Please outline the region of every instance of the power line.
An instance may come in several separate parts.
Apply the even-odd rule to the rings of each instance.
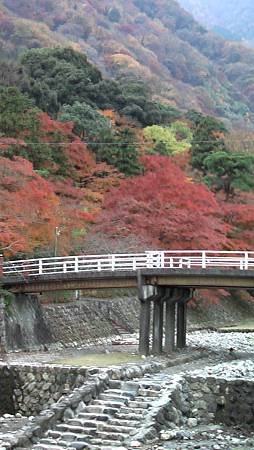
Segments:
[[[18,146],[27,145],[47,145],[51,146],[55,145],[64,146],[69,145],[75,143],[75,141],[65,142],[32,142],[16,143],[8,142],[0,140],[0,145]],[[88,145],[113,145],[117,146],[126,145],[136,145],[140,146],[143,145],[156,144],[155,141],[135,142],[96,142],[80,141],[77,143],[82,143]],[[166,144],[171,143],[178,144],[176,143],[189,145],[198,144],[209,144],[218,143],[218,140],[196,141],[192,143],[191,142],[170,140],[160,140],[156,142],[159,143],[164,143]],[[239,139],[233,139],[226,142],[225,145],[236,142],[244,144],[245,143],[254,143],[254,139],[243,140]]]

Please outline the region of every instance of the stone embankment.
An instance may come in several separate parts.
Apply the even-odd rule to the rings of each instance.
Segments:
[[[232,333],[224,335],[219,333],[202,331],[189,334],[191,346],[185,353],[160,361],[150,358],[142,363],[105,369],[91,368],[78,368],[41,365],[37,367],[24,366],[21,371],[19,388],[28,405],[33,405],[41,390],[52,394],[49,400],[45,395],[45,404],[37,415],[31,417],[32,409],[21,410],[22,403],[13,402],[15,416],[3,417],[0,438],[0,449],[28,448],[36,450],[86,449],[95,450],[124,450],[136,448],[146,449],[191,450],[195,449],[208,450],[251,450],[254,446],[254,361],[250,360],[254,339],[253,334]],[[54,387],[57,377],[53,379],[52,374],[58,375],[63,371],[57,390],[61,391],[60,399],[54,398]],[[27,390],[30,383],[35,383],[33,388],[38,395],[30,395]],[[7,370],[18,369],[14,364],[10,364]],[[9,430],[5,426],[9,420],[10,425]],[[31,372],[34,378],[30,382]],[[196,350],[203,346],[203,351]]]

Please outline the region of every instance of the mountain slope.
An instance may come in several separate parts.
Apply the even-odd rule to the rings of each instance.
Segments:
[[[254,32],[253,28],[254,14],[254,5],[252,0],[242,0],[240,3],[239,0],[179,0],[180,3],[186,10],[191,12],[195,17],[199,21],[209,28],[215,30],[227,38],[234,40],[244,40],[254,47]]]
[[[201,26],[173,0],[61,0],[3,0],[0,4],[0,47],[2,56],[10,54],[14,57],[26,48],[60,45],[70,45],[88,55],[89,60],[96,64],[106,75],[115,77],[135,75],[147,81],[152,87],[154,96],[182,109],[195,109],[243,124],[245,123],[244,116],[251,123],[254,110],[254,52],[235,43],[230,43],[206,30]]]

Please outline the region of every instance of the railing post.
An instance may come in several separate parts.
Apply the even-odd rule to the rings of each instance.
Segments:
[[[115,271],[115,255],[112,255],[112,266],[111,270],[114,271]]]
[[[165,253],[163,250],[161,253],[161,268],[164,268],[165,266]]]
[[[148,251],[146,252],[147,258],[147,263],[146,261],[147,267],[148,268],[152,268],[153,266],[153,257],[150,251]]]
[[[97,263],[98,269],[98,271],[101,271],[101,262],[102,261],[98,260],[98,265]]]
[[[206,268],[206,252],[204,251],[202,251],[202,268]]]
[[[136,258],[134,256],[133,263],[133,271],[135,271],[137,266],[136,262]]]
[[[39,275],[42,275],[43,274],[43,270],[42,259],[39,259]]]
[[[0,277],[3,276],[3,256],[4,255],[0,254]]]
[[[75,256],[75,272],[79,272],[79,271],[78,256]]]
[[[248,263],[249,257],[248,252],[245,252],[244,267],[245,270],[248,270]]]

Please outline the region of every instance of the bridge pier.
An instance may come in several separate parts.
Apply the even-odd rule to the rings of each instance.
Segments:
[[[187,304],[190,299],[192,290],[183,288],[174,288],[167,286],[158,286],[155,288],[151,286],[145,286],[141,273],[138,273],[138,289],[140,304],[140,319],[139,342],[139,354],[149,355],[150,349],[150,331],[152,326],[152,354],[158,355],[164,353],[171,353],[175,348],[184,348],[186,344],[187,308]],[[163,338],[164,324],[165,326],[165,340],[163,349]],[[152,315],[152,325],[151,323],[151,314]],[[151,307],[153,303],[153,311]]]
[[[147,300],[141,300],[140,303],[140,318],[139,339],[139,353],[144,355],[148,355],[149,353],[150,328],[151,305],[151,303],[148,298]]]
[[[175,348],[175,339],[176,317],[176,305],[175,290],[171,289],[168,289],[168,296],[165,302],[166,303],[165,316],[165,339],[164,350],[167,354],[168,353],[172,352]]]
[[[180,300],[177,303],[177,348],[181,349],[185,347],[186,346],[186,342],[187,320],[187,304],[191,297],[191,293],[192,293],[191,289],[179,289],[181,296]]]
[[[158,299],[154,299],[153,302],[154,307],[153,308],[153,331],[152,352],[154,354],[161,354],[162,352],[163,327],[164,309],[163,295],[163,291],[160,287],[159,290],[157,298]]]

